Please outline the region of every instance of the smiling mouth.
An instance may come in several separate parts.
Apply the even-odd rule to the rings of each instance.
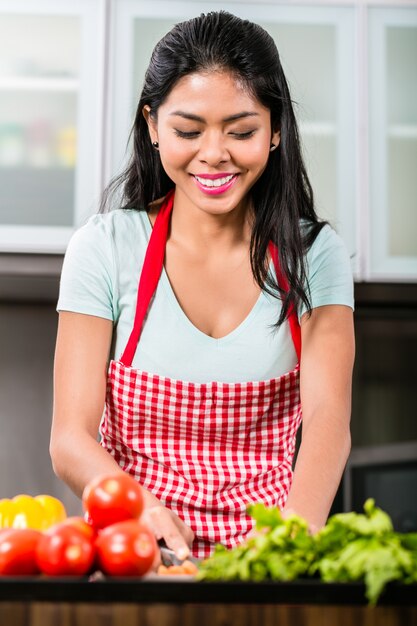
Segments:
[[[208,188],[219,188],[231,181],[238,174],[231,174],[224,177],[213,179],[205,178],[194,175],[194,178],[202,185]]]

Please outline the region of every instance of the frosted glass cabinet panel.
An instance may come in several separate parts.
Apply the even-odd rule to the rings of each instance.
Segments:
[[[205,2],[183,2],[156,0],[149,4],[133,0],[118,0],[114,9],[115,30],[114,34],[113,103],[112,157],[108,165],[108,175],[119,172],[126,158],[126,145],[145,72],[154,45],[175,23],[198,15],[202,12],[223,9],[261,24],[271,35],[276,42],[289,83],[300,128],[307,168],[314,190],[319,214],[330,221],[343,237],[356,266],[357,258],[355,212],[354,51],[355,34],[353,9],[342,7],[289,6],[281,3]]]
[[[413,9],[370,9],[370,47],[371,51],[369,75],[370,79],[370,182],[371,222],[370,241],[371,245],[370,276],[377,279],[417,278],[417,7]]]
[[[35,2],[19,1],[7,2],[0,0],[0,251],[27,252],[63,252],[74,228],[80,224],[91,211],[101,184],[100,173],[101,112],[103,105],[102,75],[104,62],[100,43],[104,30],[103,26],[104,4],[101,0],[42,0]]]
[[[297,118],[299,122],[307,168],[313,187],[318,212],[323,218],[327,219],[340,231],[342,221],[339,210],[341,208],[338,196],[338,173],[337,169],[338,157],[338,131],[337,127],[338,109],[338,70],[336,56],[338,48],[337,33],[338,24],[330,23],[319,24],[262,22],[262,26],[272,35],[278,47],[283,65],[289,82]]]
[[[76,137],[77,93],[52,92],[27,88],[22,86],[18,89],[4,89],[0,101],[0,222],[5,225],[17,225],[72,226],[74,219],[73,213],[76,153]]]

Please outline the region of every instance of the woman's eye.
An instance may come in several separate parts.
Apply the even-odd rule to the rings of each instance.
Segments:
[[[252,130],[244,132],[240,133],[236,132],[230,133],[237,139],[238,139],[242,140],[247,139],[253,136],[255,132],[255,130]]]
[[[181,138],[188,139],[192,139],[196,138],[200,135],[200,131],[183,131],[179,129],[173,129],[176,135]],[[234,138],[239,140],[243,140],[248,139],[254,135],[255,130],[250,130],[243,132],[230,132],[230,135]]]
[[[180,129],[174,129],[175,134],[179,137],[183,138],[188,139],[196,138],[199,134],[199,131],[189,131],[189,132],[178,130]]]

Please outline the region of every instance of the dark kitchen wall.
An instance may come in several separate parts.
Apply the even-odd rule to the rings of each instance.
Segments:
[[[20,493],[34,495],[45,493],[59,497],[64,503],[69,514],[81,514],[80,500],[53,473],[49,453],[49,439],[52,413],[53,361],[57,320],[55,305],[58,283],[56,273],[60,266],[51,265],[51,275],[37,276],[33,274],[22,276],[8,257],[1,256],[0,261],[1,274],[0,282],[0,498],[11,497]],[[32,259],[26,259],[29,272]]]
[[[360,283],[355,285],[355,319],[356,353],[353,384],[352,421],[352,446],[363,446],[386,445],[417,440],[417,421],[416,417],[417,395],[417,284]]]
[[[417,530],[417,515],[413,504],[417,487],[416,479],[417,457],[417,422],[416,418],[417,390],[417,284],[409,283],[355,283],[355,320],[356,354],[353,380],[351,429],[352,435],[352,451],[343,483],[339,489],[332,508],[333,513],[353,509],[361,511],[365,497],[376,497],[378,505],[389,513],[397,525],[397,529],[405,532]]]

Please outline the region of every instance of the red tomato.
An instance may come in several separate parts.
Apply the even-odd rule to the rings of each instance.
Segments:
[[[39,570],[36,560],[36,552],[37,546],[42,536],[40,532],[33,529],[23,528],[21,529],[5,529],[0,536],[0,575],[31,575],[38,574]]]
[[[92,525],[99,529],[123,520],[132,519],[138,519],[143,509],[143,500],[142,489],[135,479],[128,475],[123,473],[107,476],[102,476],[93,480],[85,487],[82,499],[84,509],[88,517],[87,518]]]
[[[82,576],[87,574],[91,570],[95,557],[95,549],[93,541],[80,529],[70,523],[65,521],[51,527],[44,533],[38,544],[36,554],[38,566],[42,573],[52,576]]]
[[[107,527],[99,533],[96,543],[98,567],[106,574],[116,576],[142,576],[149,571],[153,564],[157,549],[157,544],[153,533],[143,524],[135,520],[127,520]]]
[[[71,516],[67,518],[61,523],[64,525],[69,525],[74,527],[81,531],[92,543],[96,539],[97,533],[96,529],[81,516]]]

